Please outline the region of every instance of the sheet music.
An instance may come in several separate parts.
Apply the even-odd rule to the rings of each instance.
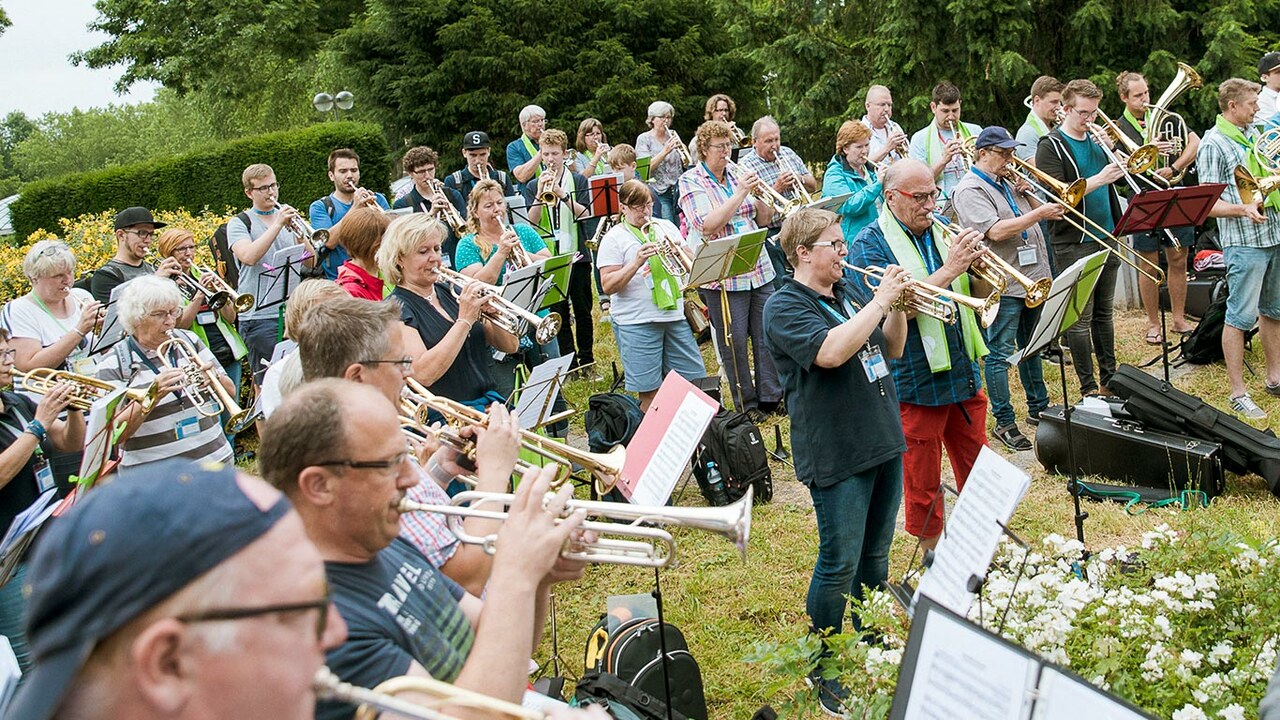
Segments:
[[[522,388],[514,411],[519,418],[521,428],[530,429],[539,426],[550,411],[556,394],[558,394],[561,383],[568,375],[575,353],[550,359],[534,367]]]
[[[1106,256],[1110,251],[1105,249],[1080,259],[1061,272],[1053,280],[1048,298],[1042,306],[1040,319],[1033,331],[1025,347],[1008,358],[1009,365],[1018,365],[1026,357],[1037,356],[1050,342],[1068,329],[1079,316],[1079,308],[1083,308],[1083,303],[1073,303],[1082,293],[1086,296],[1091,293],[1101,272],[1092,272],[1081,281],[1086,268],[1095,266],[1100,270]]]
[[[686,465],[715,413],[715,408],[693,392],[684,396],[633,489],[630,501],[634,504],[663,506],[669,498]]]
[[[1030,692],[1034,687],[1039,664],[1034,658],[1002,643],[969,623],[942,612],[935,612],[928,615],[910,686],[910,695],[904,716],[908,720],[1020,720],[1028,716]]]
[[[8,582],[38,529],[53,513],[58,506],[56,499],[56,488],[52,488],[45,492],[31,505],[16,516],[0,544],[0,587]]]
[[[984,445],[975,462],[964,487],[948,520],[931,565],[917,588],[917,595],[926,595],[957,614],[966,615],[974,597],[967,587],[970,576],[984,578],[1002,533],[1000,523],[1008,523],[1017,505],[1030,486],[1030,476]]]
[[[1084,717],[1093,720],[1143,720],[1148,716],[1134,710],[1103,691],[1079,679],[1063,673],[1052,666],[1045,666],[1039,678],[1039,696],[1031,720],[1079,720]]]
[[[86,433],[87,443],[83,454],[78,476],[82,482],[91,487],[96,480],[113,447],[113,433],[110,426],[117,413],[126,403],[124,396],[127,388],[121,387],[109,393],[92,404],[86,419]]]

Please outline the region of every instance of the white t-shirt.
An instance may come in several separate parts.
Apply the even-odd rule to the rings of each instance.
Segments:
[[[684,320],[683,299],[679,300],[679,307],[670,311],[659,310],[653,300],[651,279],[643,266],[620,291],[610,295],[610,310],[611,322],[623,325]],[[627,227],[625,220],[605,234],[596,253],[597,267],[621,266],[632,262],[638,255],[641,243]],[[673,238],[683,241],[678,229],[667,220],[653,218],[654,222]]]
[[[1265,125],[1277,111],[1277,100],[1280,94],[1264,85],[1261,89],[1258,96],[1258,108],[1254,120],[1255,125],[1261,127]]]
[[[43,349],[51,346],[76,327],[80,320],[81,306],[93,300],[89,292],[73,287],[70,291],[73,309],[67,318],[56,318],[37,303],[31,294],[20,296],[6,304],[0,314],[0,324],[9,331],[11,337],[37,339]],[[83,375],[94,375],[95,362],[87,357],[93,339],[92,332],[89,337],[81,340],[76,350],[71,353],[62,367]],[[40,396],[25,392],[30,397],[38,399]]]

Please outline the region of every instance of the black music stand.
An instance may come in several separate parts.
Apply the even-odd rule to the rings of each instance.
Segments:
[[[1147,233],[1187,226],[1198,227],[1206,221],[1213,206],[1227,185],[1220,183],[1145,191],[1133,197],[1112,233],[1116,237],[1138,233]],[[1161,321],[1161,354],[1164,382],[1170,382],[1169,347],[1166,312],[1157,299],[1157,307]],[[1183,267],[1176,270],[1185,274],[1187,269]],[[1169,267],[1168,272],[1174,272],[1175,268]]]
[[[89,356],[97,355],[108,350],[124,338],[124,331],[116,312],[116,301],[120,285],[116,287],[107,304],[103,306],[104,315],[101,330],[93,334],[89,349]]]
[[[285,304],[292,290],[303,281],[302,269],[307,258],[315,256],[309,249],[301,245],[277,251],[273,259],[284,257],[284,264],[276,266],[264,264],[264,271],[259,274],[257,281],[255,310],[264,310]],[[292,282],[295,277],[298,282]],[[302,249],[296,251],[294,247]]]

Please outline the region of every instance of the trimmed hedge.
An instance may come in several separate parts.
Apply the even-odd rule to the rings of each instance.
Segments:
[[[21,197],[9,207],[17,237],[24,237],[39,229],[57,231],[59,219],[75,217],[108,209],[141,205],[153,210],[247,207],[249,202],[242,190],[241,174],[246,166],[263,161],[272,166],[281,185],[281,200],[300,209],[333,190],[326,171],[326,157],[335,148],[348,147],[360,154],[363,186],[383,191],[389,185],[391,169],[388,144],[380,127],[370,123],[335,122],[315,124],[301,129],[254,136],[167,158],[34,182],[23,187]]]

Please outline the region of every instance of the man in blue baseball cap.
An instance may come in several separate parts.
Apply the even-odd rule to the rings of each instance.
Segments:
[[[24,720],[60,718],[127,718],[131,720],[211,718],[310,720],[314,713],[313,679],[326,651],[346,638],[346,626],[330,604],[322,559],[286,498],[263,481],[228,467],[176,461],[149,465],[91,492],[64,516],[53,521],[39,544],[28,571],[28,632],[34,665],[6,717]]]
[[[975,141],[976,155],[968,173],[957,185],[953,194],[953,206],[959,225],[981,231],[990,250],[1023,275],[1044,285],[1051,274],[1042,221],[1061,219],[1064,211],[1061,205],[1036,199],[1029,184],[1022,178],[1011,176],[1008,167],[1020,143],[1003,127],[991,126],[982,130]],[[989,352],[984,359],[985,380],[995,423],[993,434],[1007,449],[1014,452],[1032,450],[1032,443],[1018,428],[1011,399],[1008,380],[1009,368],[1008,358],[1027,343],[1040,315],[1040,304],[1046,299],[1041,291],[1028,300],[1026,288],[1009,278],[1001,297],[998,315],[984,335]],[[1028,408],[1027,423],[1038,424],[1039,414],[1049,403],[1041,363],[1029,360],[1017,365]]]

